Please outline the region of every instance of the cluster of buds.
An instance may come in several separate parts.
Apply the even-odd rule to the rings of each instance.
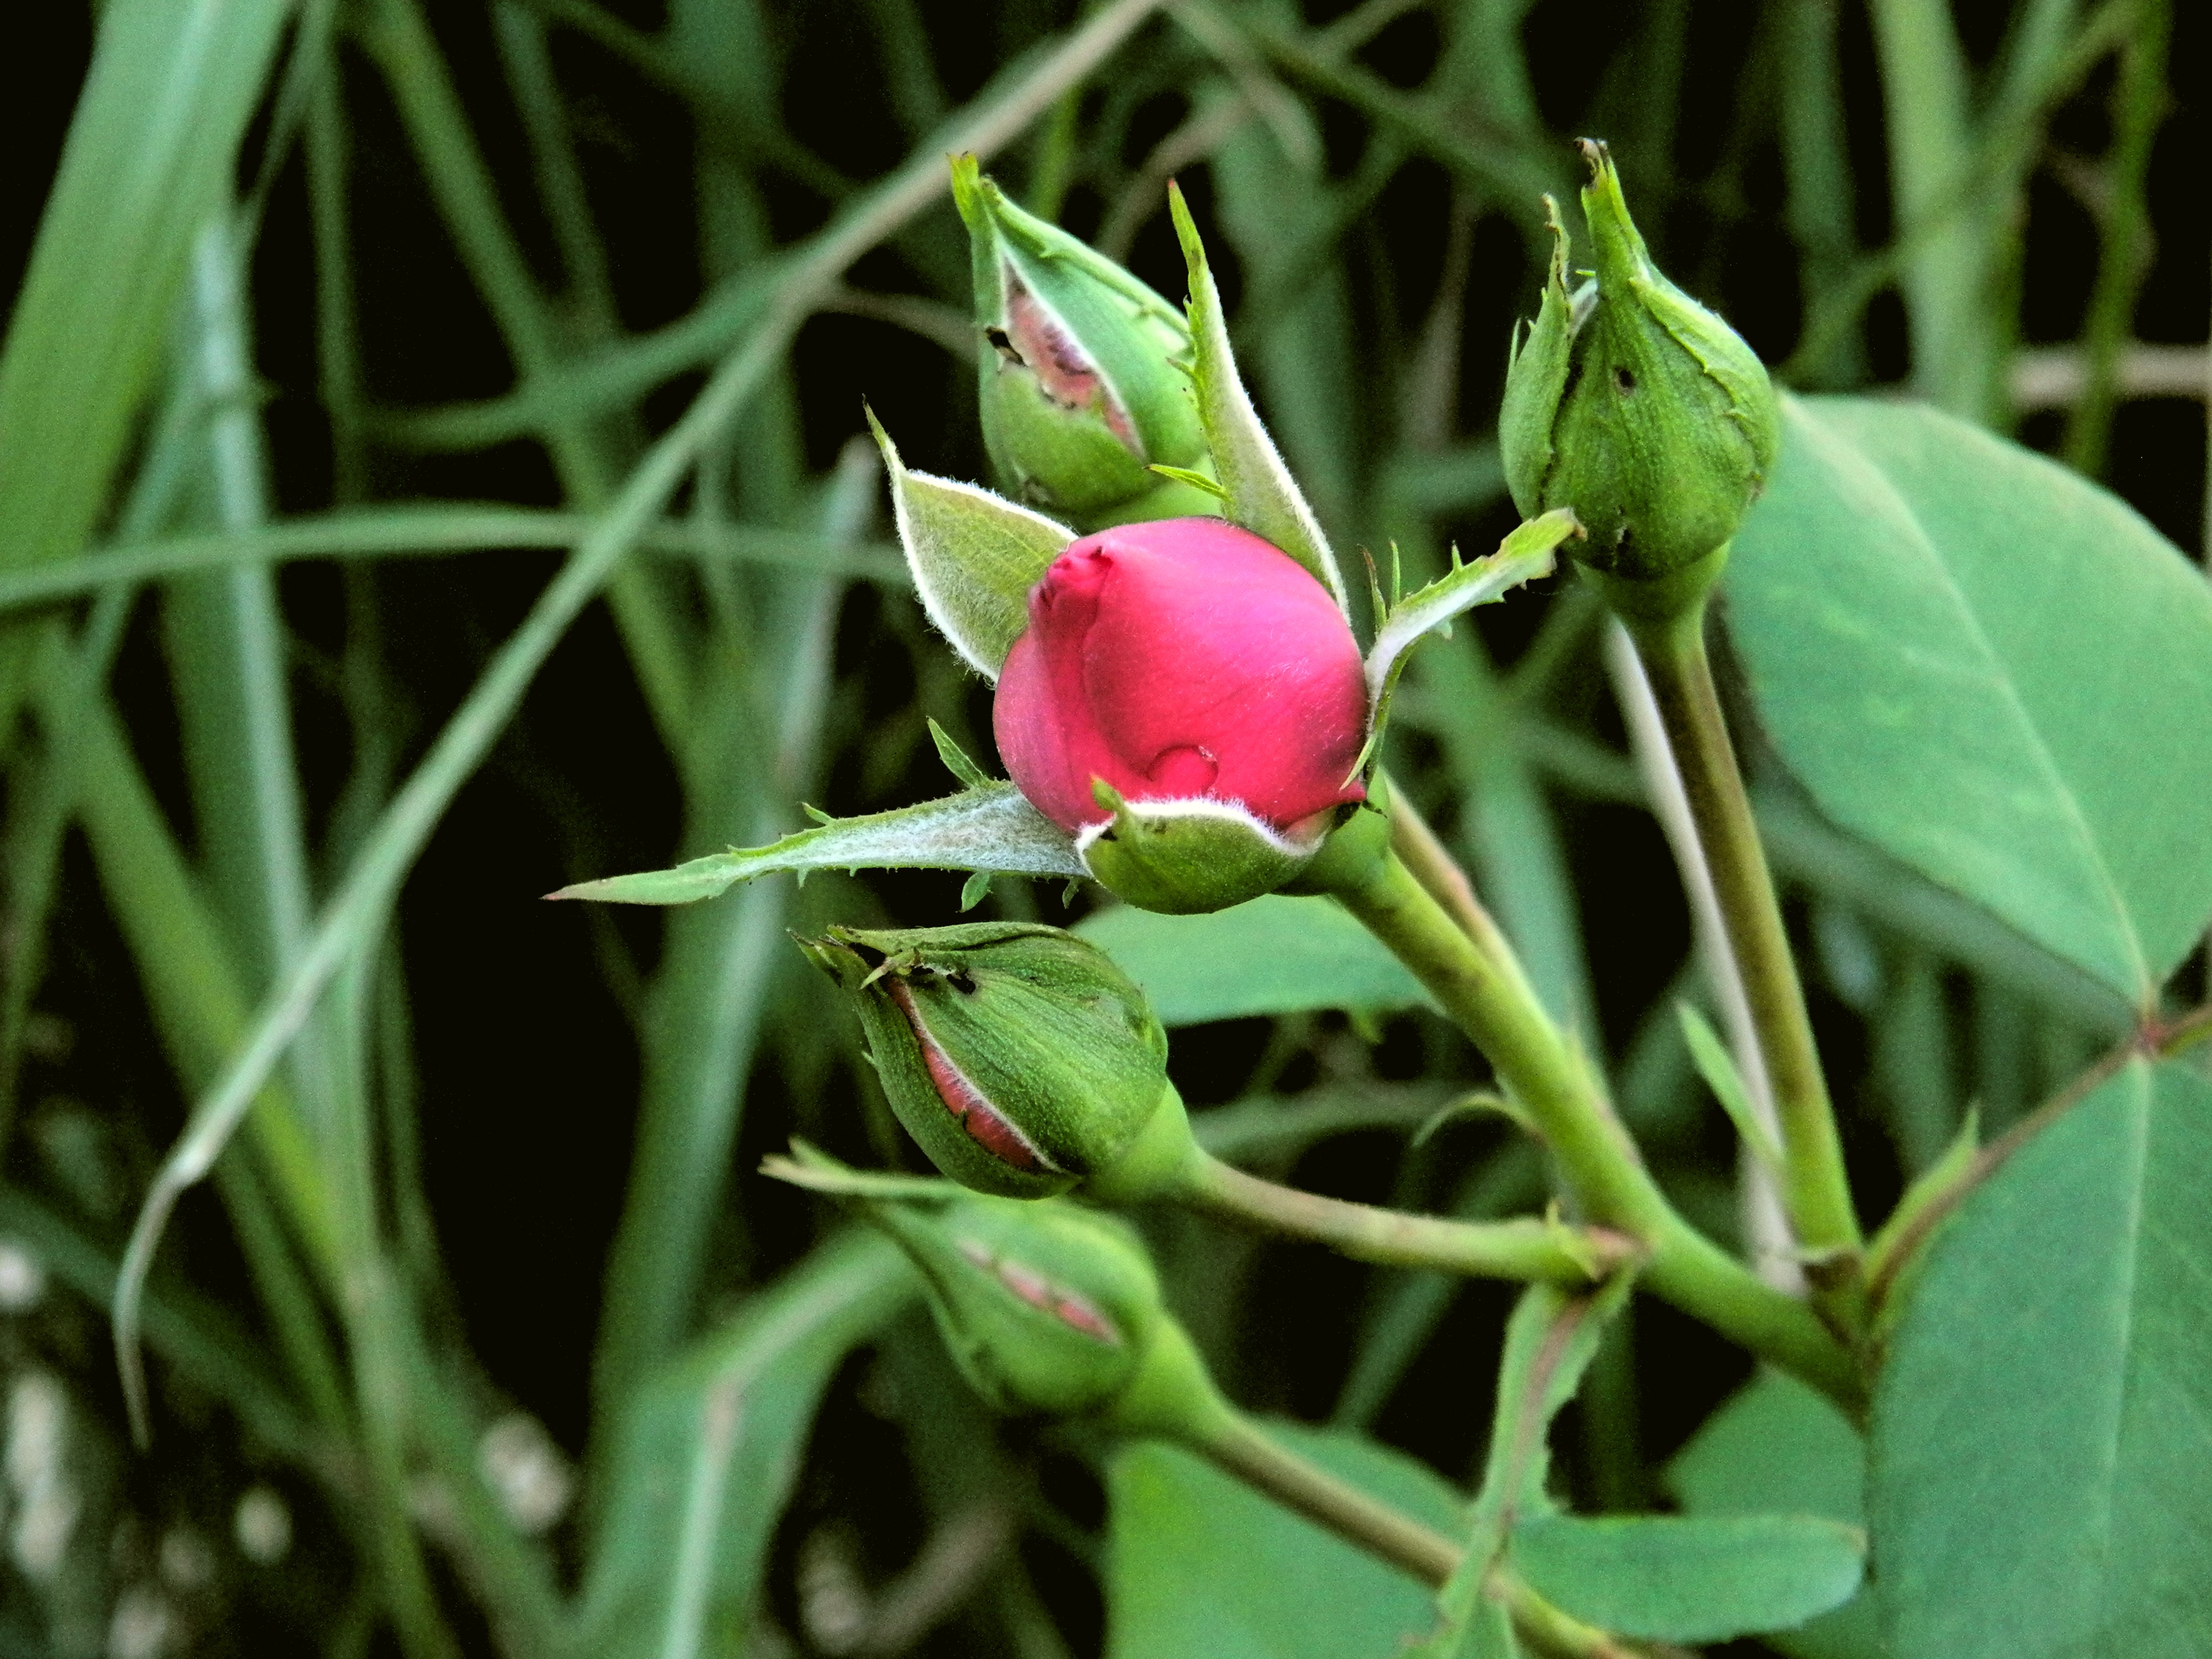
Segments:
[[[1189,319],[1116,264],[1014,206],[963,157],[953,181],[974,252],[985,440],[1003,482],[1019,500],[1073,518],[1088,535],[969,486],[908,473],[884,438],[908,552],[933,621],[996,686],[993,729],[1012,781],[1095,878],[1131,903],[1165,912],[1212,910],[1286,887],[1340,890],[1384,856],[1388,801],[1371,761],[1399,657],[1413,639],[1477,599],[1470,567],[1378,617],[1376,646],[1364,659],[1331,556],[1237,381],[1195,233],[1181,219],[1194,284]],[[1008,1409],[1127,1413],[1156,1359],[1178,1379],[1162,1397],[1214,1398],[1159,1297],[1150,1263],[1120,1225],[1063,1201],[1073,1190],[1112,1203],[1164,1191],[1194,1155],[1181,1100],[1165,1076],[1166,1038],[1139,990],[1103,952],[1057,928],[1010,923],[884,932],[836,928],[802,947],[855,1000],[881,1085],[902,1125],[957,1188],[838,1171],[819,1158],[783,1173],[860,1199],[920,1267],[948,1341],[980,1389]],[[1509,484],[1540,553],[1480,597],[1550,568],[1551,549],[1585,531],[1576,553],[1625,611],[1684,610],[1701,598],[1776,459],[1779,411],[1763,368],[1739,337],[1654,269],[1602,146],[1589,144],[1583,205],[1597,253],[1592,281],[1570,290],[1566,234],[1553,209],[1557,245],[1537,320],[1513,352],[1499,433]]]

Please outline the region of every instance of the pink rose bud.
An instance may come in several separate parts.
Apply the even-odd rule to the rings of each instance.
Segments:
[[[998,684],[993,724],[1011,778],[1044,815],[1079,838],[1115,816],[1093,790],[1100,780],[1130,804],[1199,800],[1240,808],[1272,836],[1296,844],[1318,841],[1335,808],[1365,799],[1353,771],[1365,738],[1367,701],[1360,650],[1330,592],[1291,557],[1256,535],[1214,518],[1187,518],[1121,526],[1075,541],[1058,556],[1029,595],[1029,626],[1012,647]]]

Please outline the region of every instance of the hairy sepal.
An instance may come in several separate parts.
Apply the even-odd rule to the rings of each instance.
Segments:
[[[1028,594],[1055,556],[1076,538],[1073,529],[978,486],[908,471],[881,424],[866,411],[889,476],[897,531],[916,588],[929,617],[965,662],[988,680],[994,682],[1013,643],[1028,625]]]
[[[1389,702],[1413,645],[1426,634],[1444,628],[1455,617],[1480,605],[1495,602],[1516,586],[1552,574],[1556,565],[1556,549],[1581,531],[1571,510],[1559,508],[1523,523],[1504,539],[1496,552],[1470,563],[1458,563],[1444,576],[1387,607],[1364,665],[1370,712],[1366,740],[1351,775],[1358,776],[1371,760],[1387,722]]]
[[[575,884],[547,896],[553,898],[654,905],[684,904],[716,897],[737,882],[785,871],[804,874],[819,869],[920,868],[977,871],[1030,877],[1073,878],[1089,873],[1070,837],[1035,810],[1012,783],[991,782],[945,798],[880,813],[830,821],[763,847],[707,855],[667,870],[638,872]]]
[[[1201,240],[1178,187],[1170,183],[1170,209],[1187,264],[1189,284],[1188,318],[1198,413],[1224,498],[1226,517],[1287,553],[1327,586],[1340,610],[1349,618],[1349,602],[1343,580],[1316,518],[1261,420],[1241,378],[1230,344],[1218,289],[1212,276]]]
[[[1236,802],[1202,799],[1127,802],[1102,782],[1094,787],[1101,804],[1115,813],[1110,821],[1085,828],[1075,843],[1090,874],[1125,901],[1140,908],[1167,914],[1200,914],[1222,909],[1275,890],[1295,878],[1311,863],[1343,809],[1326,815],[1310,835],[1293,837],[1279,832]]]

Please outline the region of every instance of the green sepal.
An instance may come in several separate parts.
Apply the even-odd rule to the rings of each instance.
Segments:
[[[1322,527],[1255,409],[1234,360],[1218,287],[1209,270],[1205,249],[1178,186],[1170,182],[1170,211],[1186,261],[1189,285],[1188,313],[1192,356],[1190,373],[1196,391],[1198,414],[1230,519],[1287,553],[1327,587],[1341,611],[1349,618],[1349,598]]]
[[[1453,569],[1412,595],[1396,599],[1397,569],[1394,546],[1393,600],[1382,607],[1379,589],[1370,580],[1370,589],[1377,603],[1378,627],[1364,664],[1370,714],[1365,740],[1348,776],[1357,777],[1368,769],[1382,738],[1395,685],[1414,645],[1430,632],[1448,631],[1451,619],[1478,605],[1495,602],[1516,586],[1553,573],[1557,547],[1582,531],[1571,510],[1559,508],[1528,520],[1509,533],[1494,553],[1469,564],[1461,562],[1456,547],[1452,550]]]
[[[653,905],[682,905],[716,897],[736,883],[783,871],[805,875],[819,869],[916,868],[975,871],[1037,877],[1076,877],[1086,872],[1069,836],[1036,810],[1011,782],[987,781],[947,798],[841,820],[809,807],[818,827],[787,836],[767,846],[708,854],[667,870],[635,872],[574,884],[547,897]]]
[[[1200,914],[1223,909],[1283,887],[1302,872],[1322,848],[1322,836],[1298,842],[1279,835],[1236,803],[1204,799],[1131,803],[1100,780],[1094,782],[1094,795],[1114,816],[1108,823],[1085,829],[1075,843],[1090,874],[1125,901],[1140,908],[1171,915]]]
[[[1519,322],[1515,327],[1498,423],[1499,459],[1512,498],[1524,519],[1534,519],[1544,510],[1544,483],[1553,459],[1552,427],[1570,374],[1574,325],[1566,277],[1571,240],[1555,199],[1548,195],[1543,198],[1554,245],[1537,319],[1523,336]]]
[[[798,941],[811,960],[854,997],[882,1086],[901,1122],[939,1170],[975,1191],[1034,1199],[1062,1191],[1122,1158],[1174,1095],[1165,1078],[1166,1036],[1139,989],[1103,951],[1063,930],[1038,924],[992,921],[928,929],[878,931],[833,928],[826,938]]]
[[[916,589],[929,617],[971,668],[994,683],[1014,641],[1028,626],[1028,594],[1055,556],[1076,538],[1069,527],[975,485],[908,471],[887,432],[863,405],[889,476],[897,531]]]

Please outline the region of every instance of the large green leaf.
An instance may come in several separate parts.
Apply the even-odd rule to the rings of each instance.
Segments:
[[[758,1594],[769,1546],[823,1386],[846,1352],[885,1322],[914,1291],[910,1270],[890,1241],[858,1229],[826,1245],[643,1389],[618,1429],[613,1484],[580,1598],[578,1652],[616,1659],[632,1655],[677,1659],[736,1653]]]
[[[1572,1615],[1622,1635],[1678,1642],[1707,1642],[1794,1627],[1846,1601],[1858,1588],[1865,1547],[1864,1533],[1844,1522],[1798,1514],[1730,1516],[1617,1516],[1590,1517],[1553,1515],[1537,1516],[1513,1530],[1509,1561],[1538,1592]]]
[[[1862,1527],[1864,1517],[1865,1446],[1859,1431],[1832,1403],[1810,1387],[1779,1371],[1764,1370],[1714,1412],[1665,1470],[1665,1485],[1684,1510],[1693,1516],[1728,1517],[1793,1512]],[[1846,1604],[1797,1629],[1767,1636],[1768,1644],[1796,1659],[1877,1659],[1882,1654],[1872,1594],[1863,1591]]]
[[[1109,1470],[1110,1517],[1108,1576],[1108,1659],[1383,1659],[1436,1621],[1432,1597],[1419,1583],[1246,1488],[1188,1452],[1162,1443],[1144,1441],[1120,1450]],[[1273,1422],[1267,1431],[1303,1455],[1417,1519],[1453,1534],[1465,1526],[1459,1497],[1430,1470],[1369,1441]]]
[[[1167,915],[1124,906],[1102,910],[1078,925],[1075,933],[1106,951],[1144,988],[1157,1016],[1170,1027],[1236,1018],[1330,1009],[1387,1012],[1427,1004],[1426,994],[1402,963],[1331,899],[1274,895],[1206,915]]]
[[[1827,814],[2146,1006],[2212,917],[2212,842],[2197,821],[2212,793],[2212,591],[2171,545],[2123,502],[2051,462],[1933,410],[1908,404],[1823,398],[1788,403],[1784,454],[1767,493],[1738,536],[1726,590],[1729,628],[1771,740]]]
[[[2212,1165],[2212,1083],[2176,1064],[2136,1060],[2042,1130],[1969,1197],[1917,1269],[1877,1387],[1872,1418],[1868,1490],[1878,1597],[1897,1659],[2192,1659],[2212,1651],[2212,1207],[2204,1186]]]

